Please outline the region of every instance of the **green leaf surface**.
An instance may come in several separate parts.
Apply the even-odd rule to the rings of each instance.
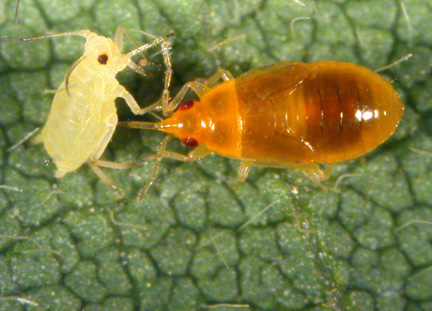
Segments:
[[[235,75],[259,66],[289,59],[302,61],[333,60],[353,62],[374,70],[399,60],[408,54],[413,56],[380,73],[396,87],[407,108],[396,134],[382,146],[358,159],[337,164],[323,190],[297,171],[254,167],[246,181],[232,186],[239,162],[213,154],[193,164],[162,160],[160,175],[144,201],[136,202],[137,192],[149,181],[153,163],[126,171],[104,170],[122,190],[126,198],[120,200],[86,165],[60,179],[54,177],[55,168],[44,164],[47,154],[42,146],[29,147],[19,141],[46,121],[53,95],[45,90],[57,89],[72,63],[83,53],[83,38],[71,37],[25,42],[0,41],[0,310],[98,310],[380,310],[432,310],[432,30],[432,0],[319,0],[215,1],[193,0],[25,0],[20,3],[17,25],[14,21],[16,0],[0,0],[0,36],[26,37],[86,28],[112,38],[118,25],[157,36],[175,32],[171,54],[174,71],[172,95],[188,80],[210,77],[219,68],[226,68]],[[157,150],[163,134],[119,127],[102,158],[121,162],[136,161]],[[163,87],[163,68],[158,49],[149,51],[148,77],[141,77],[128,69],[118,77],[143,107],[157,100]],[[126,39],[125,51],[151,40],[150,36],[132,31],[137,43]],[[120,119],[129,119],[131,115],[124,103],[118,101]],[[186,149],[177,142],[170,148],[186,154]]]

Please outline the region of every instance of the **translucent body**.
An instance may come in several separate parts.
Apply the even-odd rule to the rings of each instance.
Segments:
[[[225,73],[219,74],[226,81],[210,88],[197,82],[190,83],[187,87],[195,91],[200,97],[200,101],[179,108],[171,117],[153,125],[154,129],[173,134],[188,144],[192,141],[198,147],[186,156],[182,156],[169,151],[160,151],[158,156],[187,161],[196,160],[211,152],[242,160],[239,172],[239,179],[245,179],[252,164],[279,167],[292,167],[300,169],[317,182],[328,177],[318,168],[317,163],[333,163],[358,157],[375,148],[389,137],[395,131],[403,113],[404,107],[392,85],[376,73],[354,64],[330,61],[305,64],[297,62],[283,62],[249,71],[234,79]],[[149,124],[141,126],[137,123],[130,125],[137,128],[152,128]],[[153,155],[144,160],[158,157]]]
[[[21,39],[12,39],[4,38],[4,40],[25,41],[62,36],[75,35],[81,36],[86,38],[85,50],[83,56],[72,65],[65,79],[58,88],[55,93],[48,119],[39,136],[34,139],[32,143],[43,143],[52,161],[57,165],[56,177],[62,177],[67,173],[75,170],[87,161],[97,175],[105,182],[112,187],[117,188],[110,180],[97,166],[103,166],[122,169],[132,167],[133,163],[117,163],[99,160],[111,138],[118,123],[115,101],[118,97],[123,98],[134,114],[144,114],[148,109],[141,109],[130,93],[116,80],[117,73],[128,67],[133,69],[140,73],[145,74],[142,68],[134,63],[131,59],[133,55],[159,44],[162,46],[162,52],[166,66],[165,85],[162,101],[168,103],[169,94],[168,89],[172,73],[169,57],[169,49],[165,37],[161,37],[126,54],[122,54],[123,42],[123,37],[126,30],[121,26],[116,31],[115,41],[87,30]]]
[[[61,177],[68,172],[75,170],[91,158],[98,159],[111,138],[118,121],[114,100],[118,97],[124,97],[126,91],[118,82],[115,77],[118,72],[126,68],[131,58],[120,52],[116,44],[110,39],[92,33],[87,38],[86,49],[84,55],[73,70],[69,77],[68,88],[66,88],[65,81],[60,85],[55,94],[50,112],[46,123],[42,130],[41,138],[48,153],[57,167],[56,177]],[[102,66],[97,59],[102,50],[112,62]]]

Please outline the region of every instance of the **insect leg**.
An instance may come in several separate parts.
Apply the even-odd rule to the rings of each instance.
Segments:
[[[236,182],[238,181],[241,182],[245,181],[253,164],[254,164],[254,161],[250,160],[242,160],[240,163],[238,170],[238,176]]]
[[[116,30],[114,40],[118,47],[120,51],[123,51],[123,43],[125,34],[128,32],[126,28],[123,26],[118,26]]]
[[[99,178],[107,185],[117,192],[121,199],[123,196],[118,186],[114,184],[114,183],[100,168],[100,167],[91,163],[89,163],[90,167]]]
[[[116,97],[120,97],[124,99],[131,110],[134,114],[138,115],[142,115],[149,112],[163,110],[162,99],[161,99],[155,103],[147,107],[143,108],[140,107],[133,97],[123,86],[119,85],[114,91],[114,95],[116,95]],[[127,122],[122,122],[122,123],[127,125]],[[135,122],[136,123],[140,124],[138,123],[140,122]]]
[[[159,155],[159,153],[152,155],[149,156],[142,159],[140,165],[150,160],[156,159],[159,157],[163,158],[167,158],[181,161],[185,162],[189,162],[198,160],[202,158],[211,153],[211,151],[204,145],[199,145],[198,147],[194,149],[186,155],[181,154],[176,152],[165,150]]]
[[[140,46],[139,45],[135,39],[131,36],[129,31],[126,27],[122,26],[118,26],[117,30],[116,28],[115,36],[114,40],[118,47],[120,51],[123,51],[124,47],[124,36],[127,36],[136,46]],[[140,74],[144,76],[148,76],[147,72],[139,65],[130,60],[128,66],[135,71]],[[147,56],[142,53],[141,52],[141,56],[147,59]]]
[[[115,169],[126,169],[134,167],[136,165],[132,162],[128,163],[121,163],[110,161],[102,160],[96,159],[98,160],[90,160],[90,163],[94,165],[110,168]]]
[[[104,137],[100,142],[95,151],[88,161],[91,166],[100,166],[107,167],[115,169],[128,169],[136,165],[133,163],[119,163],[110,161],[100,160],[100,156],[101,157],[108,144],[111,139],[115,129],[115,125],[117,124],[117,116],[113,114],[108,122],[108,129]],[[100,178],[104,181],[109,177],[104,178]],[[107,184],[111,186],[112,182]],[[100,174],[96,173],[98,176]]]
[[[319,186],[324,189],[326,189],[326,188],[321,182],[326,180],[329,176],[329,170],[331,170],[332,166],[331,164],[327,166],[324,172],[320,169],[318,165],[314,163],[310,163],[312,164],[307,164],[298,166],[298,169],[311,179],[311,180]]]
[[[164,116],[169,116],[178,106],[183,100],[189,90],[193,90],[200,99],[206,92],[208,92],[210,88],[209,86],[216,84],[217,80],[221,79],[227,81],[234,79],[233,75],[228,71],[224,69],[220,69],[218,72],[211,77],[204,83],[193,81],[189,82],[184,85],[173,99],[172,101],[168,102],[164,102],[165,99],[162,96],[161,100],[150,106],[146,108],[149,111],[162,109]]]
[[[161,50],[166,69],[165,70],[164,87],[160,101],[162,105],[164,111],[168,111],[166,107],[168,106],[170,97],[169,94],[169,87],[171,83],[173,73],[171,60],[170,57],[170,48],[167,41],[168,38],[174,35],[172,32],[171,34],[161,37],[157,38],[151,42],[141,46],[127,54],[130,58],[131,57],[136,54],[146,50],[157,45],[161,44]],[[134,64],[133,66],[130,62],[130,66],[132,69],[137,68],[138,65]],[[116,34],[116,40],[117,38],[117,32]],[[152,108],[155,104],[151,106]]]
[[[163,113],[166,117],[166,115],[170,115],[180,104],[183,100],[189,90],[191,90],[200,98],[207,92],[208,92],[210,88],[205,84],[196,81],[193,81],[189,82],[184,85],[173,99],[173,100],[168,103],[164,108],[163,106]]]
[[[142,200],[149,190],[150,188],[154,183],[158,175],[160,166],[160,163],[163,157],[164,152],[166,151],[166,147],[168,143],[172,138],[173,140],[173,136],[169,135],[167,135],[163,140],[157,153],[155,156],[156,161],[153,167],[149,182],[141,189],[137,197],[138,201]]]
[[[126,95],[126,90],[120,95],[117,96],[122,97],[127,101],[130,108],[134,113],[140,115],[154,111],[163,111],[164,115],[170,115],[177,107],[181,103],[183,99],[186,95],[189,90],[191,90],[197,94],[199,98],[210,89],[204,84],[199,82],[193,81],[194,82],[189,82],[184,85],[177,94],[172,101],[168,103],[167,107],[163,107],[163,99],[158,100],[157,102],[151,105],[144,108],[141,108],[136,104],[138,106],[139,112],[135,113],[132,107],[133,104],[129,105],[128,100],[132,100],[136,103],[131,95]],[[121,122],[121,124],[135,128],[139,128],[139,122],[125,122]],[[134,123],[134,126],[129,126]],[[126,99],[127,96],[130,99]],[[132,101],[129,102],[132,103]],[[130,125],[127,124],[130,123]]]
[[[251,160],[241,160],[238,170],[238,174],[237,178],[229,183],[231,187],[234,187],[238,182],[242,182],[245,181],[249,173],[252,166],[255,162]]]
[[[123,86],[119,85],[116,88],[113,93],[116,97],[120,97],[124,99],[129,107],[133,113],[137,115],[141,115],[152,110],[147,109],[150,107],[142,108],[140,107],[133,97]]]
[[[207,79],[205,84],[208,86],[212,86],[215,85],[218,80],[221,79],[225,82],[235,79],[233,75],[227,70],[223,69],[219,69],[215,74],[208,79]]]

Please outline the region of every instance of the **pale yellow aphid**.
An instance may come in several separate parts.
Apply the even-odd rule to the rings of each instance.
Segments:
[[[31,143],[43,143],[52,161],[57,165],[56,177],[60,177],[79,168],[83,163],[88,162],[95,173],[107,184],[117,190],[116,186],[102,171],[98,166],[122,169],[132,167],[132,163],[118,163],[99,160],[111,139],[118,122],[115,99],[119,97],[123,98],[134,114],[139,115],[146,113],[149,109],[141,109],[133,97],[116,79],[116,74],[128,66],[138,72],[143,74],[143,69],[131,60],[132,56],[157,45],[161,45],[162,53],[166,67],[162,102],[168,104],[169,96],[168,88],[172,77],[172,70],[169,55],[169,47],[166,39],[170,36],[160,37],[126,54],[122,54],[123,40],[126,29],[120,26],[116,32],[114,41],[109,38],[102,36],[88,30],[82,30],[30,38],[12,39],[3,39],[17,41],[25,41],[63,36],[76,35],[86,38],[84,54],[72,65],[64,80],[56,91],[47,121],[40,134]]]

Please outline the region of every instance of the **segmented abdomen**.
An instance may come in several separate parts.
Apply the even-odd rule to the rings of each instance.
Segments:
[[[297,63],[284,63],[264,69],[260,79],[272,83],[264,83],[262,88],[256,87],[248,91],[243,87],[238,98],[243,122],[242,153],[244,157],[270,163],[290,162],[309,163],[325,163],[342,161],[360,156],[386,140],[394,131],[403,113],[403,106],[391,84],[375,73],[365,68],[353,64],[327,61],[307,64]],[[250,84],[244,79],[243,86]],[[254,98],[254,102],[246,99]],[[257,109],[250,108],[257,105]]]

